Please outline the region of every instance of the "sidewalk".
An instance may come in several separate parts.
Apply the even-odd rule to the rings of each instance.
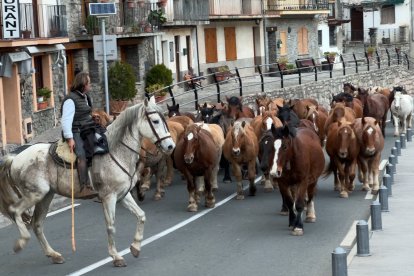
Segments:
[[[401,156],[398,156],[398,163],[396,166],[396,173],[394,176],[394,183],[392,187],[392,196],[388,198],[389,212],[382,212],[382,231],[370,232],[370,236],[369,245],[371,256],[365,257],[360,257],[356,256],[356,244],[348,256],[348,260],[352,259],[348,267],[348,276],[365,276],[369,275],[382,276],[405,276],[414,275],[414,264],[413,260],[414,254],[414,220],[412,208],[413,204],[414,186],[414,142],[407,142],[407,147],[401,150]],[[389,155],[383,157],[387,159]]]

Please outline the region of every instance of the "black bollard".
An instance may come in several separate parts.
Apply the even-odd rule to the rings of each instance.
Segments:
[[[370,256],[369,244],[369,240],[368,225],[366,221],[362,220],[361,220],[357,223],[356,227],[357,245],[357,256],[363,257],[368,256]]]
[[[332,254],[332,276],[346,276],[348,275],[347,270],[347,255],[346,250],[341,247],[336,247]]]
[[[395,146],[397,149],[397,155],[400,156],[401,156],[401,144],[400,140],[396,140],[395,142]]]
[[[392,188],[391,177],[388,173],[384,174],[383,179],[383,184],[386,188],[387,186],[388,196],[391,197],[392,197]]]
[[[371,230],[374,231],[382,230],[382,225],[381,208],[381,204],[377,201],[373,201],[370,206],[371,214]]]
[[[396,174],[396,156],[392,155],[390,155],[389,158],[389,164],[392,164],[393,166],[393,173]]]
[[[396,149],[396,147],[392,147],[391,150],[391,154],[395,156],[395,163],[398,164],[397,147]]]
[[[413,129],[409,128],[408,127],[406,137],[408,142],[411,142],[412,140],[412,130]]]
[[[392,164],[387,164],[386,168],[386,172],[390,177],[390,181],[391,185],[394,184],[394,169]]]
[[[406,147],[406,135],[403,133],[401,134],[400,135],[401,149],[405,149]]]
[[[389,212],[388,203],[388,191],[387,187],[386,187],[382,185],[379,190],[379,201],[381,205],[381,211],[384,212]]]

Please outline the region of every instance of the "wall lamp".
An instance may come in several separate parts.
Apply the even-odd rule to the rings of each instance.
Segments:
[[[260,24],[260,19],[255,19],[255,24],[258,25]]]
[[[291,30],[292,30],[290,26],[289,26],[287,30],[289,34],[290,32],[291,34]]]
[[[283,43],[281,39],[278,39],[276,43],[277,44],[277,48],[280,49],[281,48]]]

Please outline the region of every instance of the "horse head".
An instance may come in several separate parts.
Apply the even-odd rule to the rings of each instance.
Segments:
[[[284,104],[282,107],[278,106],[279,110],[278,114],[278,118],[279,118],[283,125],[290,125],[294,127],[296,127],[299,125],[300,121],[298,117],[294,111],[292,110],[293,108],[293,106],[289,106],[288,104]]]
[[[341,158],[347,158],[349,153],[350,147],[349,149],[352,140],[355,139],[355,134],[353,130],[353,124],[343,120],[342,120],[338,122],[337,139],[337,141],[339,145],[338,156]]]
[[[318,124],[319,116],[318,107],[313,105],[307,105],[306,108],[307,112],[306,113],[305,119],[307,119],[312,122],[313,126],[313,127],[317,133],[319,131]]]
[[[183,137],[184,141],[184,161],[186,164],[190,164],[194,161],[195,153],[198,146],[199,148],[199,133],[202,127],[201,126],[196,124],[191,124],[193,125],[189,125],[186,129]]]
[[[274,150],[273,164],[270,170],[270,174],[274,177],[278,178],[282,177],[283,169],[290,170],[290,161],[293,155],[292,137],[295,137],[295,133],[291,131],[293,130],[287,124],[282,127],[277,128],[273,126],[271,130],[274,140],[273,144]]]
[[[260,115],[262,115],[264,111],[269,110],[269,108],[272,103],[271,99],[265,95],[264,96],[260,95],[262,96],[257,96],[255,101],[256,101],[257,108],[259,116]]]
[[[398,111],[401,107],[401,99],[402,93],[399,91],[398,91],[394,93],[394,98],[393,105],[396,111]]]
[[[357,91],[356,87],[350,83],[344,83],[343,86],[343,92],[346,93],[351,94],[349,95],[354,95],[355,93],[355,91]]]
[[[245,130],[246,123],[243,119],[243,121],[232,122],[232,127],[233,127],[231,131],[232,143],[232,154],[235,156],[240,156],[242,148],[244,145],[246,139],[246,135]]]
[[[177,104],[170,106],[167,104],[168,113],[168,117],[172,117],[181,115],[179,111],[179,104]]]
[[[202,104],[204,105],[199,105],[198,110],[201,116],[201,120],[206,123],[211,123],[215,109],[215,105],[209,105],[206,103]]]
[[[364,116],[362,119],[362,141],[365,148],[364,150],[364,154],[368,156],[373,156],[376,152],[376,145],[377,131],[377,127],[379,127],[378,121],[374,119],[373,123],[369,121]]]
[[[236,120],[237,119],[238,119],[240,115],[243,111],[242,101],[242,97],[239,97],[233,96],[229,98],[227,96],[226,98],[228,105],[227,115],[231,118]]]

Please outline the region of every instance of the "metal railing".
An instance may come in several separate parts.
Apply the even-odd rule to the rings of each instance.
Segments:
[[[266,5],[265,3],[266,10],[271,11],[279,11],[283,10],[284,11],[288,10],[296,11],[323,10],[328,10],[329,8],[328,4],[328,0],[312,0],[308,1],[296,0],[268,0]]]
[[[396,28],[378,29],[376,33],[376,40],[374,43],[386,44],[403,43],[407,43],[409,40],[409,33],[406,28]],[[354,41],[358,42],[371,43],[370,29],[365,29],[363,30],[357,30],[345,31],[344,40],[347,41]]]
[[[210,0],[209,9],[209,13],[211,16],[232,15],[261,15],[261,0],[243,0],[245,1],[237,0]]]
[[[412,68],[413,59],[397,48],[395,49],[385,49],[377,50],[372,57],[366,52],[338,55],[335,62],[329,63],[325,57],[312,59],[313,66],[298,68],[287,70],[282,70],[280,64],[276,63],[244,67],[237,67],[230,70],[235,76],[219,82],[215,73],[202,76],[206,79],[200,86],[197,79],[197,84],[191,80],[175,83],[160,90],[168,91],[169,95],[166,99],[160,102],[160,104],[170,103],[175,104],[179,102],[181,107],[192,110],[192,104],[196,110],[200,102],[220,102],[225,100],[224,97],[237,94],[241,96],[248,94],[261,93],[268,91],[307,83],[316,82],[337,77],[379,69],[395,65],[405,65],[408,69]]]

